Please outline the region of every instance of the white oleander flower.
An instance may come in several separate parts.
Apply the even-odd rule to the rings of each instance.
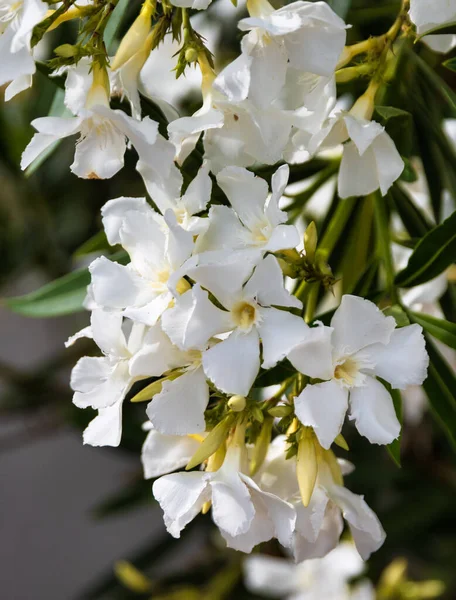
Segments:
[[[48,5],[40,0],[0,0],[0,86],[11,82],[5,93],[5,99],[8,100],[16,94],[31,85],[32,77],[36,70],[35,62],[32,54],[31,39],[34,27],[44,19],[48,9]]]
[[[456,20],[456,6],[453,0],[434,0],[432,4],[432,10],[430,8],[429,2],[425,0],[410,0],[410,18],[417,28],[417,33],[422,34],[430,30],[442,25],[454,23]]]
[[[337,460],[331,451],[320,448],[317,457],[318,469],[316,483],[308,507],[303,506],[296,475],[296,457],[286,460],[285,455],[287,447],[285,436],[278,436],[270,446],[266,460],[257,477],[261,488],[291,503],[295,508],[297,517],[293,540],[292,549],[295,558],[298,562],[312,558],[321,558],[337,546],[343,527],[342,516],[348,524],[357,549],[361,557],[365,560],[382,545],[385,539],[385,533],[376,515],[362,497],[344,487],[343,474],[349,474],[354,466],[346,461]]]
[[[297,1],[275,10],[267,0],[250,0],[248,5],[251,16],[240,21],[239,26],[241,30],[252,30],[257,32],[273,47],[263,51],[271,56],[273,53],[285,68],[288,63],[293,68],[301,71],[329,77],[333,74],[346,40],[346,24],[329,6],[326,2],[313,2]],[[278,56],[279,52],[283,55],[279,60]]]
[[[272,178],[272,194],[268,200],[268,186],[266,181],[241,167],[227,167],[217,174],[217,183],[227,196],[233,209],[220,205],[212,206],[209,212],[209,224],[205,232],[197,240],[195,251],[200,252],[211,250],[257,248],[265,252],[273,252],[298,246],[301,238],[295,226],[285,224],[288,218],[287,214],[279,209],[278,205],[288,181],[289,167],[285,165],[277,170]]]
[[[283,276],[275,256],[269,255],[257,265],[249,280],[250,275],[259,258],[256,252],[240,251],[229,254],[223,251],[204,253],[193,258],[182,268],[189,277],[211,292],[225,311],[211,303],[206,292],[197,285],[177,299],[175,305],[163,315],[162,326],[174,344],[183,349],[201,348],[203,368],[208,378],[223,392],[247,396],[258,373],[260,366],[260,339],[262,346],[263,368],[271,368],[289,352],[305,334],[308,329],[302,318],[275,307],[300,307],[302,303],[285,290]],[[212,336],[228,332],[231,334],[206,350],[208,341]]]
[[[152,423],[149,421],[143,424],[143,430],[148,432],[141,451],[141,459],[145,479],[157,478],[182,468],[188,463],[199,447],[201,442],[195,436],[187,435],[180,436],[174,435],[165,435],[154,429]]]
[[[109,82],[103,80],[104,76],[94,66],[93,73],[93,83],[86,97],[85,108],[81,107],[83,88],[79,89],[79,82],[84,79],[83,68],[74,72],[67,95],[74,108],[79,108],[77,116],[71,117],[44,117],[36,119],[31,123],[37,131],[23,153],[20,167],[24,169],[57,140],[79,134],[73,163],[69,168],[78,177],[92,179],[105,179],[113,176],[124,166],[124,157],[128,141],[137,151],[139,158],[137,169],[142,176],[148,190],[152,197],[163,189],[173,189],[177,195],[183,180],[173,161],[174,147],[158,133],[158,123],[146,117],[141,121],[132,118],[120,110],[114,110],[109,107]]]
[[[365,596],[360,596],[360,587],[352,588],[349,585],[350,580],[361,575],[365,569],[365,565],[352,543],[343,542],[326,556],[319,559],[307,560],[298,564],[286,559],[263,555],[253,555],[246,558],[243,564],[246,585],[249,590],[257,594],[289,600],[353,600],[358,599],[375,600],[375,595],[373,589],[367,581],[362,581]]]
[[[69,340],[69,345],[81,337],[92,337],[103,353],[104,357],[82,357],[73,369],[71,377],[71,386],[74,391],[73,402],[79,408],[91,407],[98,410],[98,414],[83,433],[84,443],[96,446],[117,446],[120,442],[122,430],[122,405],[124,399],[134,382],[148,377],[159,376],[164,372],[181,366],[181,353],[171,345],[167,352],[161,347],[157,353],[157,334],[166,337],[159,328],[148,330],[144,325],[136,323],[132,324],[129,333],[125,333],[126,326],[120,313],[97,309],[92,312],[90,329],[87,328]]]
[[[288,112],[271,105],[261,110],[245,99],[241,101],[229,100],[238,94],[237,87],[246,84],[234,77],[225,85],[224,90],[228,95],[222,94],[213,86],[215,75],[211,67],[201,61],[200,64],[203,76],[202,88],[203,106],[190,117],[184,117],[171,122],[168,127],[169,136],[176,149],[176,160],[181,164],[194,148],[201,134],[204,133],[205,158],[209,161],[211,171],[216,173],[228,165],[247,167],[255,163],[274,164],[282,159],[283,152],[288,143],[292,127],[299,118],[292,111]],[[224,77],[224,70],[219,77]]]
[[[295,512],[292,506],[273,494],[262,491],[254,481],[245,474],[245,448],[233,442],[229,446],[222,466],[215,472],[183,472],[166,475],[156,480],[153,485],[153,494],[163,510],[166,528],[172,536],[178,538],[185,527],[203,508],[206,503],[212,502],[212,517],[228,547],[244,552],[251,552],[254,546],[275,537],[286,547],[290,545],[295,522]]]
[[[110,309],[122,310],[125,316],[148,325],[154,325],[173,298],[168,286],[169,279],[191,255],[193,247],[193,235],[177,225],[174,213],[168,210],[164,218],[154,211],[143,198],[122,198],[108,201],[102,210],[104,224],[109,242],[113,244],[119,243],[128,251],[131,261],[126,267],[103,257],[97,258],[89,267],[92,277],[90,289],[92,298],[98,306]]]
[[[398,437],[400,429],[390,394],[377,377],[384,379],[395,389],[405,389],[408,385],[421,384],[426,377],[429,359],[426,350],[421,327],[416,324],[397,329],[394,318],[385,316],[371,301],[345,294],[331,321],[331,327],[319,325],[306,331],[306,339],[288,354],[288,358],[298,371],[323,382],[307,385],[295,401],[296,415],[304,425],[313,427],[321,445],[328,449],[341,430],[345,415],[350,405],[350,419],[354,420],[359,433],[368,438],[371,443],[388,444]]]
[[[379,189],[384,196],[391,186],[400,176],[404,168],[404,163],[392,139],[379,123],[342,112],[330,118],[320,131],[310,140],[309,148],[312,153],[344,143],[343,152],[338,179],[338,193],[341,198],[367,195]],[[294,144],[300,146],[299,131],[294,138]],[[307,136],[304,136],[304,146],[308,141]]]

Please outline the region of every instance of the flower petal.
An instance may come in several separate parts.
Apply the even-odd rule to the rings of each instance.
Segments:
[[[334,329],[332,339],[334,349],[336,357],[352,354],[367,346],[376,343],[387,344],[396,325],[394,317],[385,317],[375,304],[362,298],[350,295],[344,295],[340,304],[331,321],[331,325]]]
[[[397,418],[392,399],[389,393],[381,383],[372,377],[368,376],[363,387],[357,387],[352,389],[350,393],[350,420],[354,420],[359,433],[367,438],[371,443],[382,444],[389,444],[400,435],[401,426]]]
[[[232,329],[232,325],[229,313],[219,309],[209,300],[207,292],[201,289],[201,285],[197,284],[177,299],[174,306],[166,311],[162,317],[162,327],[174,344],[182,349],[205,349],[210,338],[216,334],[223,333]]]
[[[175,473],[161,477],[154,482],[152,489],[154,497],[159,503],[164,513],[165,524],[169,533],[176,538],[180,538],[180,533],[191,520],[200,512],[203,505],[210,497],[208,486],[208,474],[200,472],[191,472],[187,473]]]
[[[316,435],[323,448],[328,449],[341,430],[346,412],[348,407],[348,391],[342,388],[333,381],[329,381],[312,385],[307,385],[301,393],[295,400],[295,411],[298,418],[304,425],[313,427]]]
[[[110,200],[101,208],[102,220],[103,225],[109,244],[113,245],[117,244],[121,244],[120,231],[124,217],[127,211],[132,210],[147,210],[147,203],[145,198],[120,197],[115,199]]]
[[[368,506],[363,497],[355,494],[343,487],[337,486],[331,486],[330,495],[334,502],[341,508],[344,518],[349,524],[355,544],[361,556],[364,560],[368,560],[371,554],[381,547],[385,539],[386,535],[378,518],[371,508]]]
[[[244,294],[256,299],[262,306],[277,306],[302,308],[302,302],[288,292],[285,287],[283,273],[276,258],[272,255],[267,255],[256,267],[252,276],[244,287]]]
[[[230,536],[234,537],[247,532],[255,515],[255,510],[247,487],[240,478],[237,473],[233,473],[227,478],[225,473],[221,474],[215,473],[213,478],[210,484],[212,489],[212,516],[216,525]]]
[[[99,410],[97,415],[89,424],[83,434],[83,440],[84,444],[88,444],[94,446],[111,446],[115,447],[120,444],[122,429],[122,402],[118,402],[110,406]]]
[[[160,393],[155,395],[153,399],[148,405],[146,412],[155,429],[166,435],[183,435],[205,433],[205,422],[204,413],[209,400],[209,390],[202,367],[198,369],[185,373],[176,379],[164,382]]]
[[[316,327],[307,328],[300,341],[288,355],[288,359],[298,371],[312,378],[326,380],[331,379],[334,373],[334,367],[332,357],[332,339],[333,328],[320,324]]]
[[[426,378],[429,361],[422,329],[419,325],[413,324],[393,331],[390,341],[386,346],[378,344],[368,350],[374,362],[376,375],[389,382],[394,389],[405,389],[410,385],[421,385]]]
[[[302,318],[291,313],[273,308],[260,308],[261,320],[258,329],[262,343],[263,351],[263,359],[262,368],[268,369],[273,367],[287,356],[291,350],[297,346],[306,336],[309,328]]]
[[[94,309],[91,315],[91,328],[94,340],[103,352],[107,355],[119,358],[127,358],[129,355],[127,348],[125,337],[122,330],[122,315],[118,312],[110,312],[99,309]]]
[[[184,436],[164,435],[153,429],[148,434],[142,448],[141,457],[145,479],[156,478],[184,467],[189,461],[198,448],[201,443],[188,436]]]
[[[243,334],[235,331],[225,340],[217,344],[203,353],[203,368],[208,378],[223,392],[247,396],[259,371],[260,365],[259,336],[256,330],[252,329],[251,333]]]

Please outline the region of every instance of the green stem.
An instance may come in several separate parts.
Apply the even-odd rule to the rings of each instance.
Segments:
[[[395,276],[394,265],[391,252],[391,237],[389,225],[389,220],[386,207],[386,201],[378,191],[372,194],[374,203],[375,215],[375,222],[377,237],[377,242],[378,252],[382,260],[385,272],[386,286],[389,295],[394,304],[398,303],[398,296],[394,280]]]
[[[317,304],[320,288],[320,282],[312,283],[308,294],[306,306],[305,311],[304,319],[306,323],[310,323],[313,320]]]

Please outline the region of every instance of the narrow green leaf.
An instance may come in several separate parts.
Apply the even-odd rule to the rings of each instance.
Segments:
[[[23,296],[4,299],[6,304],[13,312],[25,316],[39,318],[60,316],[82,311],[83,307],[82,305],[87,291],[87,287],[90,282],[90,276],[87,267],[73,272],[45,285],[38,290]]]
[[[402,186],[395,184],[391,189],[388,196],[397,212],[404,226],[411,238],[420,238],[427,234],[432,228],[433,225],[428,220],[425,214],[415,204]]]
[[[396,415],[402,426],[403,415],[402,406],[402,399],[401,394],[399,390],[392,389],[391,385],[382,379],[383,386],[384,385],[392,397]],[[399,437],[386,447],[391,457],[395,463],[400,469],[401,465],[401,449],[402,429]]]
[[[106,26],[104,33],[104,41],[107,48],[110,54],[114,52],[113,44],[115,40],[116,35],[126,11],[130,3],[130,0],[119,0],[116,7],[113,12]]]
[[[453,371],[431,341],[427,338],[427,349],[430,359],[428,377],[423,385],[425,391],[428,397],[433,414],[456,450],[456,379]]]
[[[410,317],[414,322],[422,326],[425,331],[451,348],[456,349],[456,324],[450,322],[444,319],[437,318],[427,314],[411,312]]]
[[[186,470],[192,469],[206,460],[219,449],[220,446],[224,443],[233,424],[237,416],[231,413],[230,413],[221,421],[213,429],[205,438],[187,465]]]
[[[448,60],[443,63],[443,66],[454,72],[456,72],[456,57],[454,57]]]
[[[456,260],[456,210],[452,215],[441,224],[434,228],[420,240],[410,258],[406,268],[396,275],[396,284],[401,287],[412,287],[426,282],[434,278],[440,274]]]
[[[109,242],[107,240],[105,232],[101,230],[94,235],[81,245],[73,254],[73,258],[79,258],[85,256],[94,252],[104,251],[110,248]]]
[[[3,299],[6,306],[14,312],[29,317],[40,318],[55,317],[70,314],[84,310],[83,305],[90,279],[88,268],[82,268],[61,277],[26,295]],[[125,252],[120,252],[108,257],[112,260],[125,264],[130,260]]]

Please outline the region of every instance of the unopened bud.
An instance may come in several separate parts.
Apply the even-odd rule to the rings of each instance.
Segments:
[[[106,68],[97,61],[95,59],[92,65],[92,73],[93,81],[88,93],[86,101],[86,108],[90,109],[92,107],[98,105],[109,107],[110,93],[110,83]]]
[[[345,439],[342,434],[340,434],[335,438],[334,443],[341,448],[347,451],[349,451],[349,447]]]
[[[112,71],[117,70],[121,67],[140,50],[141,50],[149,34],[151,27],[151,20],[154,9],[154,5],[150,0],[146,0],[139,14],[122,40],[111,64]]]
[[[232,411],[236,412],[240,412],[244,410],[246,406],[246,399],[244,396],[238,395],[233,395],[228,401],[228,406]]]
[[[281,418],[289,416],[291,414],[293,410],[291,406],[287,405],[279,405],[268,410],[267,412],[272,416],[276,418]]]
[[[66,43],[68,44],[65,44],[61,45],[54,49],[54,53],[61,57],[66,58],[68,58],[76,56],[78,52],[78,48],[76,46]]]
[[[145,575],[129,562],[122,560],[118,560],[114,566],[114,571],[117,578],[124,586],[133,592],[143,594],[149,592],[152,587],[152,582]]]
[[[266,418],[262,426],[260,433],[257,438],[255,444],[250,465],[250,475],[254,476],[261,467],[266,457],[270,445],[273,422],[273,418]]]
[[[198,60],[198,53],[196,49],[191,47],[190,47],[186,49],[185,54],[185,59],[187,63],[192,63]]]
[[[306,256],[307,260],[311,263],[313,263],[315,259],[315,255],[318,241],[318,236],[316,226],[313,220],[306,229],[304,235],[304,244]]]
[[[303,505],[306,507],[309,505],[315,486],[318,473],[318,466],[317,455],[314,442],[314,435],[312,430],[305,428],[302,433],[298,446],[297,459],[297,476],[299,488]]]
[[[202,463],[215,453],[225,441],[236,417],[231,414],[226,417],[220,422],[216,426],[206,437],[187,465],[185,470],[189,470]]]

